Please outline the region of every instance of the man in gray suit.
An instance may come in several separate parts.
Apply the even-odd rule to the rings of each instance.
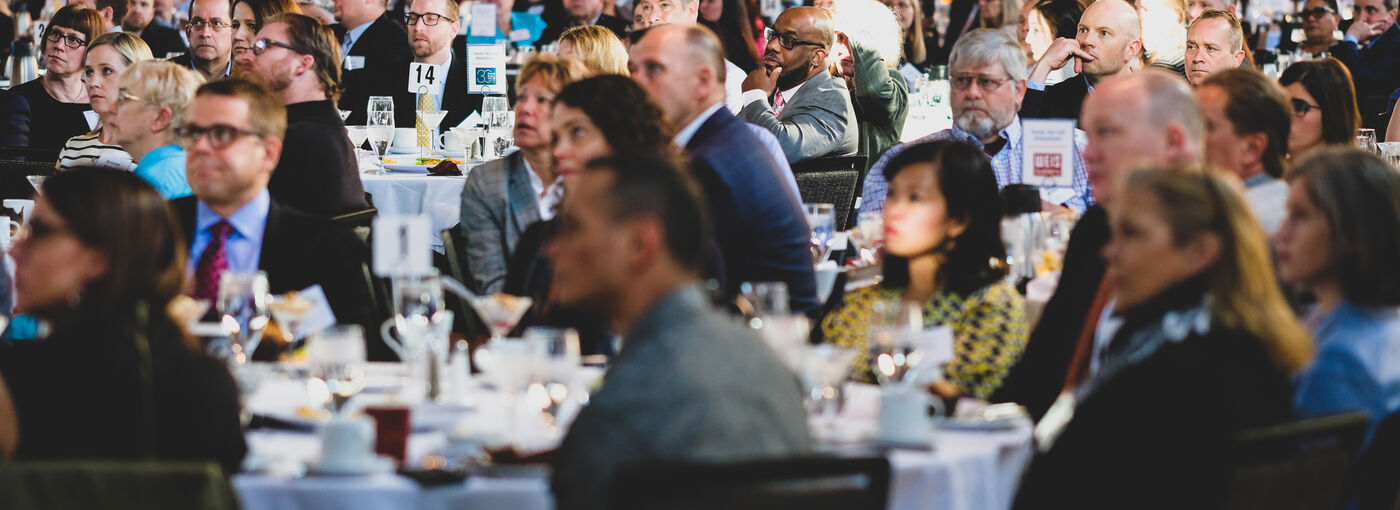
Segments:
[[[854,108],[843,80],[833,77],[827,72],[826,60],[834,40],[832,19],[828,11],[813,7],[794,7],[783,12],[766,35],[767,45],[763,60],[764,68],[755,70],[744,79],[741,118],[772,131],[779,141],[790,164],[817,157],[855,155],[858,150],[858,129],[856,125]]]
[[[548,254],[555,266],[554,285],[561,303],[591,309],[608,318],[624,340],[601,386],[577,417],[553,459],[552,487],[559,510],[609,508],[608,493],[621,468],[664,462],[722,462],[807,454],[811,450],[799,383],[756,333],[711,308],[697,283],[707,229],[697,186],[672,163],[652,157],[625,156],[591,163],[579,177],[561,211],[561,226]]]

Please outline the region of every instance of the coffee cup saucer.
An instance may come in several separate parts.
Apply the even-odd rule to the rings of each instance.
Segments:
[[[394,472],[396,462],[391,457],[379,455],[366,455],[354,462],[338,462],[327,464],[323,464],[320,459],[307,462],[308,473],[316,475],[347,476],[369,475]]]

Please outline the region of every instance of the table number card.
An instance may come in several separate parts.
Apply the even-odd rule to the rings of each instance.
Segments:
[[[1022,119],[1023,162],[1022,183],[1047,188],[1057,187],[1068,188],[1073,186],[1075,122],[1071,120],[1047,119]]]
[[[386,277],[395,276],[420,276],[430,274],[432,270],[431,255],[431,219],[426,215],[388,215],[378,217],[374,220],[373,233],[373,253],[375,274]]]
[[[470,28],[470,35],[477,37],[490,37],[494,38],[497,34],[497,4],[489,2],[472,2],[470,10],[471,19]]]
[[[425,93],[436,95],[441,95],[447,76],[440,76],[438,72],[439,66],[426,63],[412,62],[410,66],[407,78],[407,90],[413,94]]]
[[[506,62],[505,47],[501,45],[491,44],[487,45],[467,45],[470,81],[467,93],[476,94],[507,94],[505,67]]]

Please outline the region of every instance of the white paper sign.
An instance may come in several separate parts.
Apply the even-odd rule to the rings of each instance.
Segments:
[[[98,113],[92,110],[87,110],[83,112],[83,113],[91,131],[96,129],[100,119],[99,118]]]
[[[511,31],[508,36],[511,42],[516,42],[525,41],[530,39],[531,35],[530,30],[521,28]]]
[[[495,3],[478,1],[471,4],[470,12],[471,16],[470,35],[480,37],[495,37],[497,34],[497,6]]]
[[[447,77],[439,73],[439,66],[426,63],[412,62],[408,71],[407,84],[408,91],[415,94],[424,93],[435,95],[440,95]]]
[[[925,328],[918,336],[917,345],[923,357],[920,364],[932,366],[946,363],[954,360],[954,345],[952,329],[947,325]]]
[[[344,64],[344,68],[351,71],[364,68],[365,62],[365,57],[357,55],[350,55],[345,57]]]
[[[1073,184],[1075,124],[1074,120],[1057,119],[1022,119],[1023,168],[1022,173],[1022,183],[1046,188],[1055,187],[1071,188]]]
[[[430,274],[432,269],[431,256],[431,219],[426,215],[385,215],[375,218],[373,229],[373,243],[374,273],[380,276],[420,276]]]
[[[505,47],[501,45],[490,44],[486,45],[467,45],[470,82],[467,93],[476,94],[507,94],[505,68],[506,60]]]
[[[329,305],[321,285],[317,284],[306,288],[298,292],[299,297],[307,300],[313,304],[311,311],[298,321],[293,332],[294,338],[303,338],[332,326],[336,323],[337,319]]]
[[[760,0],[759,5],[761,15],[766,18],[775,19],[784,10],[783,5],[781,0]]]

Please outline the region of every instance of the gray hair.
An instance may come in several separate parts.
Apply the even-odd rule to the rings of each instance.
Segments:
[[[838,0],[835,5],[835,30],[846,34],[850,40],[874,51],[876,55],[885,60],[886,67],[898,68],[903,47],[902,32],[894,11],[878,0]],[[834,54],[828,58],[834,59]]]
[[[949,55],[949,70],[952,72],[967,66],[1000,63],[1011,78],[1018,81],[1026,79],[1028,68],[1024,51],[1015,39],[1001,30],[984,28],[970,31],[958,39]]]

